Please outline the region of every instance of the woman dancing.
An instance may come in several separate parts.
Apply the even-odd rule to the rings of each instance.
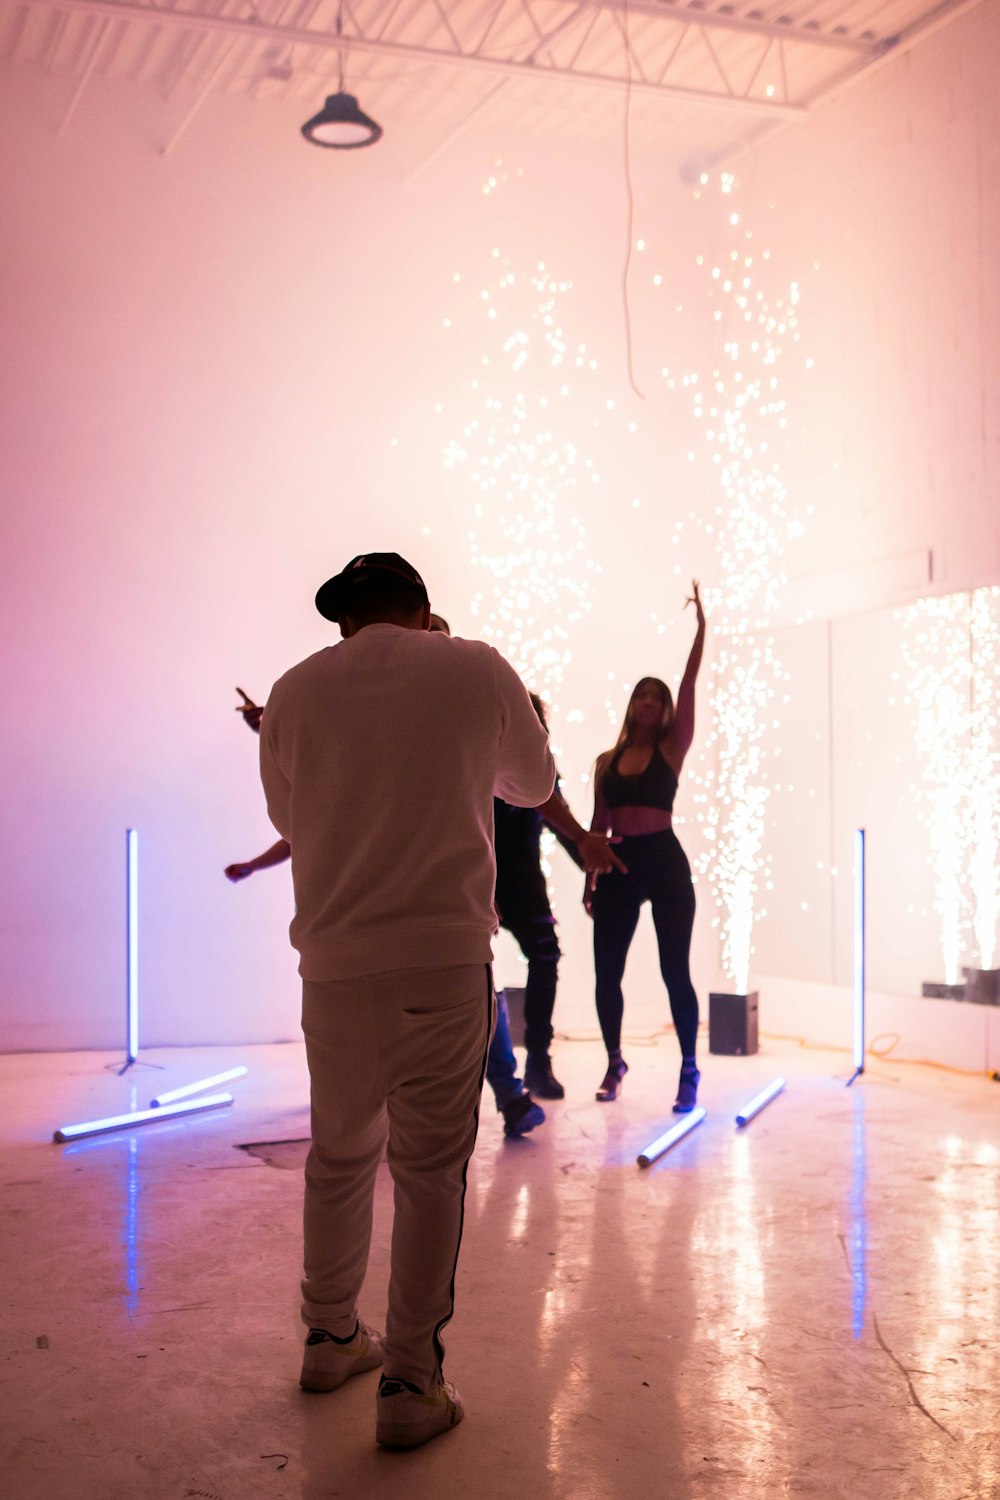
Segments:
[[[621,837],[618,852],[627,872],[614,869],[598,878],[589,876],[585,903],[593,918],[597,1012],[608,1055],[608,1069],[596,1096],[601,1103],[615,1100],[627,1069],[620,1047],[623,1010],[622,977],[643,902],[651,903],[661,969],[682,1054],[679,1088],[673,1110],[684,1114],[695,1107],[700,1076],[695,1059],[699,1008],[689,969],[695,902],[689,862],[672,828],[672,811],[680,773],[694,734],[695,686],[703,651],[706,621],[696,580],[691,599],[697,615],[697,629],[675,705],[668,685],[655,677],[643,677],[633,689],[622,730],[614,747],[599,757],[595,769],[595,804],[592,831]]]

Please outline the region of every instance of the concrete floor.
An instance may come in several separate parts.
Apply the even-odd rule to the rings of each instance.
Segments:
[[[325,1398],[298,1391],[297,1286],[302,1145],[239,1151],[238,1144],[292,1140],[308,1134],[301,1047],[149,1053],[164,1069],[116,1077],[97,1054],[0,1057],[0,1112],[3,1118],[3,1495],[13,1500],[235,1500],[260,1496],[392,1500],[766,1500],[779,1496],[896,1500],[995,1500],[1000,1494],[1000,1083],[879,1061],[849,1090],[847,1056],[766,1041],[756,1058],[704,1058],[702,1094],[710,1116],[685,1143],[647,1172],[636,1168],[636,1152],[666,1125],[676,1069],[675,1042],[626,1050],[633,1068],[617,1105],[593,1101],[604,1063],[595,1043],[561,1043],[554,1056],[569,1096],[530,1139],[505,1143],[489,1100],[473,1167],[447,1371],[466,1399],[466,1423],[421,1451],[388,1454],[373,1446],[374,1375]],[[55,1125],[146,1103],[151,1093],[241,1062],[251,1066],[233,1109],[68,1146],[50,1142]],[[389,1183],[382,1175],[365,1315],[378,1325],[385,1308]],[[732,1127],[737,1106],[780,1071],[788,1090],[742,1133]]]

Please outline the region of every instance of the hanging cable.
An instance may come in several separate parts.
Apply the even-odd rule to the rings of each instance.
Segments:
[[[338,63],[339,73],[338,92],[344,92],[345,66],[345,54],[342,39],[343,0],[339,1],[335,29],[338,42]]]
[[[622,276],[622,293],[624,317],[627,369],[629,383],[633,391],[640,399],[645,400],[645,395],[636,382],[633,360],[632,325],[628,285],[634,238],[634,196],[631,172],[630,149],[630,115],[632,88],[632,62],[629,33],[629,0],[625,0],[623,8],[623,20],[619,20],[625,47],[626,79],[623,140],[624,154],[624,173],[627,207],[626,211],[627,241],[626,252]]]

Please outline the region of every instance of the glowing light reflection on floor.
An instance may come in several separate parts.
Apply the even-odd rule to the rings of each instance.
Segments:
[[[868,1159],[864,1093],[860,1089],[852,1097],[853,1115],[851,1138],[851,1172],[847,1245],[851,1274],[851,1330],[855,1341],[863,1337],[867,1313],[868,1289],[868,1227],[867,1202]]]

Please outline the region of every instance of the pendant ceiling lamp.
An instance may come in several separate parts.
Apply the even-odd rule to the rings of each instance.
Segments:
[[[335,149],[354,149],[375,143],[383,134],[382,128],[361,110],[356,97],[341,90],[327,97],[324,108],[301,127],[301,132],[305,139],[319,146]]]
[[[383,134],[382,128],[361,110],[356,97],[344,91],[344,49],[339,54],[339,84],[337,92],[328,96],[323,109],[301,127],[301,133],[305,139],[314,144],[329,149],[355,149],[374,144]],[[336,23],[337,38],[342,36],[342,20],[343,0],[341,0]]]

